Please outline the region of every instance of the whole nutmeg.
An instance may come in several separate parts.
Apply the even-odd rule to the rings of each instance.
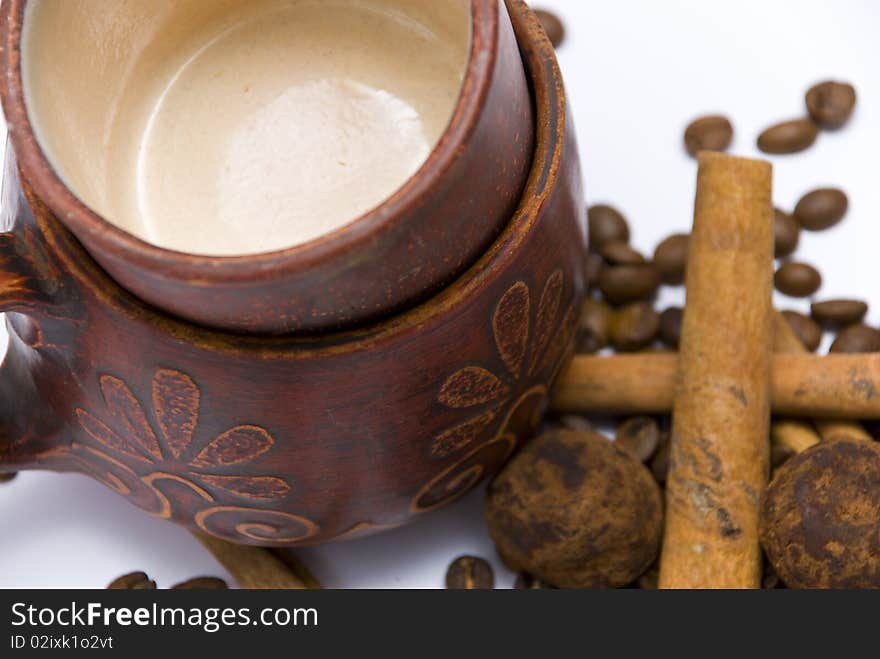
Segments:
[[[788,460],[781,468],[766,492],[760,515],[760,537],[768,559],[784,582],[789,588],[880,588],[880,448],[880,444],[864,439],[834,437],[813,446]]]
[[[525,445],[493,480],[488,488],[486,513],[489,531],[503,560],[515,571],[524,571],[545,582],[565,588],[619,587],[629,584],[650,567],[658,553],[662,530],[662,507],[660,490],[647,468],[631,453],[596,433],[558,429],[544,433]]]

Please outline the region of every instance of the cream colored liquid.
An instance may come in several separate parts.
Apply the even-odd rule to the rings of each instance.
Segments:
[[[447,126],[457,101],[467,57],[469,21],[458,24],[466,38],[451,39],[387,2],[264,0],[204,18],[182,34],[179,41],[145,47],[143,56],[131,63],[103,127],[103,147],[92,171],[104,184],[76,184],[81,175],[66,177],[76,193],[111,222],[156,245],[190,253],[216,255],[260,253],[301,244],[347,224],[393,194],[421,167]],[[53,160],[63,176],[77,154],[66,153]],[[51,121],[38,122],[52,156]],[[27,47],[40,48],[37,37]]]

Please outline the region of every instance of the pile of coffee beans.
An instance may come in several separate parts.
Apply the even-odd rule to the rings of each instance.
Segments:
[[[664,486],[669,468],[671,416],[640,416],[618,419],[613,444],[592,430],[590,419],[569,415],[548,421],[542,434],[528,444],[491,483],[487,500],[487,519],[500,556],[509,567],[520,572],[516,588],[623,586],[656,589],[658,577],[657,557],[659,526],[637,515],[626,496],[641,497],[639,505],[653,510],[647,500],[663,502],[650,493]],[[581,310],[577,352],[678,350],[684,309],[678,306],[655,310],[654,299],[661,286],[677,286],[685,283],[689,236],[679,232],[661,240],[650,257],[630,245],[631,230],[625,215],[614,206],[599,203],[588,208],[588,249],[583,259],[590,293]],[[850,203],[845,192],[835,187],[807,191],[790,212],[776,207],[774,215],[775,256],[780,260],[773,280],[778,291],[791,297],[810,298],[822,287],[822,274],[812,265],[793,259],[803,231],[825,231],[843,221]],[[869,308],[865,301],[853,298],[813,300],[809,315],[788,309],[782,314],[810,351],[817,351],[827,330],[836,333],[831,352],[880,352],[880,330],[863,323]],[[856,95],[851,85],[832,81],[816,84],[806,93],[807,116],[773,126],[760,135],[759,147],[767,153],[794,153],[812,144],[820,129],[835,129],[844,125],[853,112]],[[693,156],[700,150],[727,150],[735,134],[732,122],[721,114],[699,117],[687,126],[684,136],[685,150]],[[805,458],[776,445],[770,458],[774,469]],[[770,562],[765,560],[763,588],[785,588],[783,580]],[[584,506],[598,491],[621,494],[594,506]],[[604,481],[620,476],[620,486]],[[597,531],[598,524],[612,536],[606,537]],[[544,532],[551,519],[555,533]]]
[[[805,93],[805,104],[808,116],[776,123],[763,131],[757,139],[758,148],[768,154],[789,154],[802,151],[810,147],[816,140],[820,129],[838,129],[848,121],[854,110],[856,102],[856,92],[851,84],[835,81],[824,81],[813,86]]]

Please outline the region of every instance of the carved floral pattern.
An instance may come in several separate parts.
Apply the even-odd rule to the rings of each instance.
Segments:
[[[78,462],[80,469],[154,515],[194,523],[203,531],[230,541],[261,544],[294,544],[316,537],[321,529],[308,518],[278,510],[292,488],[286,479],[271,475],[244,475],[241,468],[273,450],[275,439],[265,428],[255,425],[236,425],[211,438],[199,436],[201,391],[191,377],[179,370],[161,369],[153,374],[149,404],[145,406],[122,379],[105,373],[98,381],[106,409],[99,414],[77,407],[75,416],[87,442],[75,442],[65,454]],[[529,285],[517,280],[499,299],[490,322],[497,358],[494,368],[476,364],[465,365],[444,379],[437,392],[437,403],[449,410],[461,411],[462,419],[433,437],[429,447],[430,458],[449,463],[417,493],[409,507],[416,513],[440,507],[464,494],[486,474],[498,468],[512,454],[524,429],[536,427],[550,383],[562,365],[575,331],[577,318],[573,301],[563,310],[564,276],[559,269],[546,279],[536,306]],[[342,539],[393,526],[362,521],[332,539]]]
[[[91,442],[75,447],[81,450],[78,462],[89,465],[86,471],[151,513],[163,518],[175,517],[174,503],[159,487],[159,483],[182,486],[203,502],[195,517],[196,524],[204,531],[223,538],[245,542],[286,544],[309,538],[318,532],[318,526],[302,516],[255,507],[260,504],[276,504],[290,493],[291,486],[284,478],[268,475],[227,474],[226,470],[252,462],[273,448],[275,440],[265,428],[255,425],[235,425],[204,443],[197,440],[201,392],[191,377],[177,370],[159,369],[152,378],[150,409],[155,423],[151,423],[143,406],[123,380],[105,373],[98,382],[107,410],[101,417],[81,408],[75,409],[78,423]],[[103,469],[94,464],[96,457],[108,468]],[[139,474],[131,467],[143,465]]]
[[[420,490],[411,505],[413,511],[422,512],[444,505],[465,493],[489,471],[501,465],[516,448],[519,428],[536,426],[548,391],[546,383],[551,382],[560,367],[574,333],[576,318],[574,304],[561,311],[564,282],[562,270],[556,270],[546,279],[532,320],[532,296],[529,286],[521,281],[514,283],[502,296],[496,306],[492,319],[492,329],[495,346],[503,368],[491,370],[479,365],[467,365],[454,372],[441,385],[437,397],[439,403],[449,409],[469,411],[466,419],[437,434],[430,445],[430,455],[437,460],[460,456],[454,463],[444,469]]]

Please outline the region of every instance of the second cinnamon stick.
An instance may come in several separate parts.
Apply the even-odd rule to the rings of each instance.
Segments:
[[[844,419],[880,419],[880,354],[850,354],[836,353],[823,356],[808,354],[774,354],[771,384],[772,412],[781,416]],[[638,414],[669,413],[672,408],[679,358],[678,354],[637,353],[606,356],[576,355],[559,379],[550,404],[555,413],[606,414]]]

